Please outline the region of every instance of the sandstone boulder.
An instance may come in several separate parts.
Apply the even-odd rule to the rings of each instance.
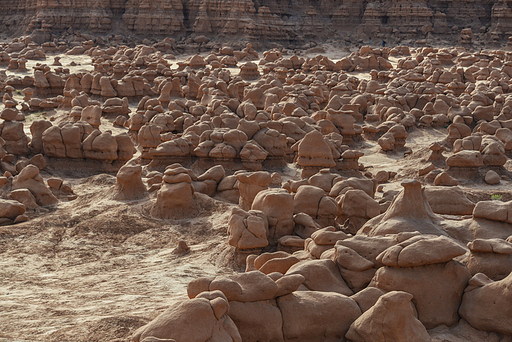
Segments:
[[[36,166],[32,165],[28,165],[16,176],[14,177],[12,185],[12,190],[21,189],[28,189],[32,194],[35,198],[38,205],[42,206],[46,206],[51,205],[58,203],[58,200],[46,185],[43,179],[39,174],[39,170]]]
[[[294,221],[293,222],[294,204],[294,197],[284,189],[268,189],[261,191],[256,195],[252,204],[252,210],[260,210],[265,214],[268,220],[269,238],[274,241],[285,235],[291,235],[293,231]]]
[[[233,246],[239,249],[250,249],[266,247],[268,243],[267,237],[268,233],[268,223],[266,215],[263,212],[255,210],[251,210],[247,212],[240,208],[234,207],[231,213],[228,224],[228,243]]]
[[[495,239],[476,239],[467,244],[471,252],[466,260],[467,267],[473,276],[478,273],[482,273],[493,280],[500,280],[509,275],[512,271],[512,243],[509,242],[503,239],[493,238]]]
[[[413,296],[407,292],[399,291],[392,291],[381,296],[375,305],[365,312],[351,325],[349,330],[346,335],[347,339],[356,342],[375,342],[386,341],[407,342],[411,341],[424,342],[430,342],[431,338],[423,325],[415,316],[415,310],[411,302]]]
[[[418,231],[423,234],[443,235],[447,235],[439,226],[439,218],[432,211],[420,183],[414,180],[408,180],[401,183],[404,188],[394,199],[386,212],[370,220],[359,230],[357,234],[366,234],[372,236],[378,235],[393,234],[404,232],[413,232]]]
[[[470,286],[465,291],[459,311],[461,316],[472,326],[478,330],[491,331],[506,335],[512,335],[512,307],[510,303],[512,299],[512,273],[505,278],[499,281],[493,281],[482,274],[476,274],[469,282]]]
[[[24,214],[26,209],[25,205],[21,203],[16,200],[12,200],[0,199],[0,218],[8,218],[6,219],[14,220],[17,216],[22,215]]]
[[[355,301],[339,293],[311,291],[297,291],[290,294],[278,298],[277,303],[282,313],[283,321],[283,333],[285,341],[303,341],[320,342],[328,340],[344,340],[344,337],[352,322],[361,315],[361,310]]]
[[[136,342],[148,341],[148,338],[154,338],[166,340],[174,340],[177,342],[199,342],[210,340],[214,340],[230,342],[241,342],[242,340],[236,326],[227,314],[229,310],[229,304],[227,298],[219,291],[211,291],[200,295],[193,299],[186,300],[162,313],[152,321],[135,332],[132,338]]]
[[[138,164],[136,160],[130,160],[124,165],[120,168],[117,174],[116,179],[116,183],[113,190],[114,196],[113,198],[119,200],[134,200],[143,198],[147,194],[146,186],[143,184],[141,175],[142,171],[142,168],[140,164]]]

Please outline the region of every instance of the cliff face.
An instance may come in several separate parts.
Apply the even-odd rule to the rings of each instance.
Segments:
[[[238,36],[256,39],[285,40],[324,38],[338,34],[363,33],[367,35],[392,34],[419,36],[429,33],[438,34],[451,33],[453,27],[470,27],[479,31],[484,26],[485,31],[508,36],[512,30],[512,0],[371,0],[367,1],[347,0],[0,0],[0,31],[18,34],[35,29],[65,30],[70,28],[100,33],[132,33],[142,35],[183,35],[190,34],[214,36]]]

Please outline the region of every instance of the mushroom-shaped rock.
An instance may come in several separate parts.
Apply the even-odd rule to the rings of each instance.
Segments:
[[[447,158],[446,162],[447,166],[452,167],[479,167],[484,165],[483,160],[482,154],[478,151],[470,151],[465,150],[458,152]]]
[[[110,161],[116,160],[118,157],[118,147],[116,138],[108,131],[102,133],[95,129],[82,143],[83,153],[84,157],[90,159]]]
[[[425,235],[421,235],[409,239],[403,242],[393,246],[387,249],[377,256],[377,260],[386,266],[403,267],[412,267],[447,262],[456,257],[466,253],[466,249],[461,246],[449,238],[444,236],[432,237]]]
[[[438,226],[439,218],[432,212],[420,183],[414,180],[407,180],[401,183],[404,188],[394,199],[386,212],[368,221],[358,232],[358,234],[366,234],[372,236],[379,235],[394,234],[402,232],[413,232],[418,231],[423,234],[444,235],[448,235]]]
[[[252,62],[247,62],[249,63],[242,64],[240,67],[240,78],[241,76],[243,80],[251,80],[256,79],[260,77],[260,73],[259,73],[257,64],[256,64]]]
[[[415,316],[415,311],[411,301],[413,296],[407,292],[399,291],[392,291],[381,296],[377,301],[375,305],[361,315],[351,326],[346,336],[350,341],[359,342],[379,342],[384,341],[407,342],[411,341],[424,342],[430,342],[431,338],[423,325]]]
[[[418,311],[419,320],[429,329],[441,325],[452,325],[458,322],[459,318],[457,311],[460,304],[462,294],[471,275],[466,267],[453,260],[443,261],[454,255],[460,255],[465,249],[444,237],[433,237],[418,235],[410,238],[397,245],[390,247],[376,258],[390,265],[395,263],[395,266],[385,266],[378,269],[370,285],[385,291],[406,291],[414,296],[413,301]],[[448,246],[448,251],[439,253],[442,257],[428,255],[431,250],[432,246],[437,246],[438,241],[442,241],[441,246],[435,247],[438,252],[443,246]],[[408,247],[411,253],[404,257],[403,265],[416,265],[409,267],[399,267],[397,260]],[[433,282],[437,286],[432,286]]]
[[[186,169],[180,166],[174,164],[166,168],[161,187],[158,191],[156,201],[151,209],[151,214],[154,216],[165,219],[179,217],[185,217],[195,210],[194,189],[191,184],[192,180]]]
[[[113,190],[114,196],[113,198],[119,200],[133,200],[140,199],[145,197],[147,191],[141,177],[142,169],[141,165],[135,160],[130,160],[124,165],[120,168],[117,174],[116,179],[116,183]]]
[[[318,130],[313,130],[304,136],[304,137],[298,144],[297,157],[297,164],[303,167],[315,167],[317,168],[332,167],[336,165],[333,159],[331,149],[328,144],[324,140],[323,136]]]

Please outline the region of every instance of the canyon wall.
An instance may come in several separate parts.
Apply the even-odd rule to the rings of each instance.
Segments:
[[[29,33],[35,29],[45,29],[56,32],[71,28],[89,32],[146,35],[196,35],[239,37],[286,41],[319,39],[355,33],[379,37],[394,35],[420,37],[429,34],[458,34],[461,28],[471,27],[476,32],[491,32],[503,39],[512,33],[512,0],[416,0],[371,0],[367,1],[345,0],[62,0],[0,0],[0,32],[11,34]]]

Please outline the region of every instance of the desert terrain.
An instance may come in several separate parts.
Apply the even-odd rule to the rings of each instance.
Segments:
[[[432,2],[398,6],[381,3],[323,2],[292,11],[293,3],[264,1],[184,1],[96,4],[87,12],[83,4],[19,2],[18,8],[0,0],[6,11],[0,15],[0,262],[0,341],[141,342],[362,341],[512,342],[512,95],[512,43],[508,41],[507,4],[491,1],[467,5],[463,19],[456,16],[456,6]],[[158,15],[163,5],[172,16]]]

